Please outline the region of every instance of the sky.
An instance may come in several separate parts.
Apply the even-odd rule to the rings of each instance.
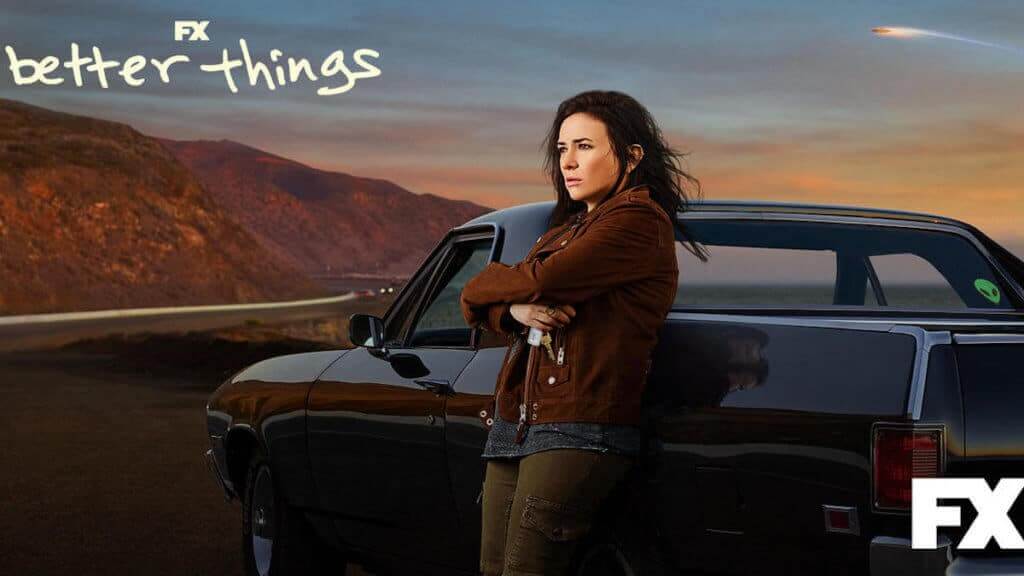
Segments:
[[[0,56],[0,96],[69,112],[125,122],[150,135],[179,139],[232,139],[324,169],[390,180],[412,191],[472,201],[497,208],[554,198],[541,170],[540,143],[560,101],[586,89],[614,89],[633,95],[651,111],[672,146],[688,153],[685,166],[702,184],[704,198],[824,203],[919,211],[968,220],[1020,255],[1024,254],[1024,164],[1018,157],[1024,143],[1024,50],[1024,5],[1017,2],[791,2],[787,1],[511,2],[263,2],[41,1],[32,4],[2,0],[1,42],[22,58],[69,57],[71,41],[119,61],[137,53],[153,59],[184,53],[192,59],[164,85],[149,68],[145,85],[134,89],[117,80],[103,90],[89,74],[78,88],[66,72],[61,86],[15,86],[6,55]],[[222,75],[198,72],[198,63],[218,63],[222,48],[240,58],[239,38],[245,39],[254,57],[268,64],[271,48],[318,65],[334,50],[343,50],[349,66],[356,49],[375,49],[380,76],[360,79],[348,92],[321,97],[316,88],[339,83],[341,77],[299,82],[271,91],[236,74],[238,93],[231,93]],[[871,33],[877,25],[921,28],[1011,47],[1006,50],[940,38],[886,38]],[[175,42],[172,22],[182,19],[208,20],[209,42]]]

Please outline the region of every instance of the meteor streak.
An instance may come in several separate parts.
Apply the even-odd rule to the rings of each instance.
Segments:
[[[951,40],[992,48],[1013,52],[1019,54],[1024,55],[1024,50],[1017,47],[998,44],[945,33],[937,31],[923,29],[903,27],[875,27],[870,30],[876,35],[879,36],[902,38],[909,38],[926,36]]]

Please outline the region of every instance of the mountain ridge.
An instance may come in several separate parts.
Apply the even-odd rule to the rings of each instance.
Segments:
[[[0,315],[172,305],[238,303],[323,296],[327,292],[284,260],[256,248],[256,240],[221,209],[190,171],[159,143],[126,124],[56,111],[13,100],[0,99],[0,278]]]
[[[448,230],[492,209],[468,201],[448,199],[432,194],[416,194],[388,180],[362,177],[342,172],[323,170],[229,139],[182,141],[160,138],[161,143],[197,176],[219,204],[225,208],[270,251],[308,274],[320,274],[327,270],[337,274],[373,273],[382,275],[407,276],[415,271],[432,248]]]

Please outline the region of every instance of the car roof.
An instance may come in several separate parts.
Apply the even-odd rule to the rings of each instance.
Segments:
[[[994,257],[1014,271],[1009,274],[1020,286],[1024,285],[1024,262],[972,225],[956,219],[928,213],[831,204],[792,203],[771,201],[725,200],[704,200],[689,203],[688,210],[679,217],[684,222],[688,217],[698,219],[704,214],[719,216],[734,213],[738,216],[744,215],[773,214],[794,216],[796,220],[801,216],[839,218],[856,218],[911,222],[954,227],[975,238],[989,251],[999,254]],[[497,226],[504,235],[503,245],[508,247],[501,252],[500,262],[510,265],[519,262],[539,236],[547,231],[547,222],[556,203],[551,200],[518,205],[492,211],[481,215],[455,228],[455,232],[481,225]]]
[[[882,218],[946,224],[958,226],[967,226],[964,222],[951,218],[927,213],[855,206],[826,204],[793,203],[769,201],[735,200],[714,200],[691,203],[690,210],[696,212],[707,211],[777,213],[826,215],[831,216],[849,216]]]
[[[793,203],[769,201],[735,200],[704,200],[690,203],[687,213],[718,212],[791,214],[837,216],[889,219],[927,223],[945,224],[965,228],[971,228],[967,223],[951,218],[927,213],[855,206],[823,204]],[[495,210],[472,219],[458,228],[468,227],[484,223],[494,223],[500,225],[513,222],[534,221],[547,218],[555,205],[555,201],[544,201],[519,205]],[[681,218],[686,218],[686,212]]]

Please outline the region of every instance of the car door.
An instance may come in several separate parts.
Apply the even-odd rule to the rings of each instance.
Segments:
[[[335,516],[336,527],[342,540],[350,545],[411,561],[428,573],[431,565],[452,565],[464,560],[465,546],[457,536],[458,522],[453,506],[444,451],[444,405],[455,380],[474,355],[470,330],[462,318],[459,301],[462,285],[484,267],[491,256],[493,232],[451,236],[427,261],[385,317],[385,348],[357,347],[329,368],[312,387],[308,401],[308,433],[311,464],[322,508]]]
[[[462,536],[465,543],[467,567],[476,570],[479,558],[481,529],[481,501],[486,462],[482,457],[489,431],[485,422],[494,416],[494,389],[508,346],[506,337],[491,331],[476,329],[473,338],[477,352],[456,381],[454,393],[448,399],[445,406],[446,429],[445,434],[446,450],[453,497],[460,520]],[[507,254],[507,243],[501,250]]]

